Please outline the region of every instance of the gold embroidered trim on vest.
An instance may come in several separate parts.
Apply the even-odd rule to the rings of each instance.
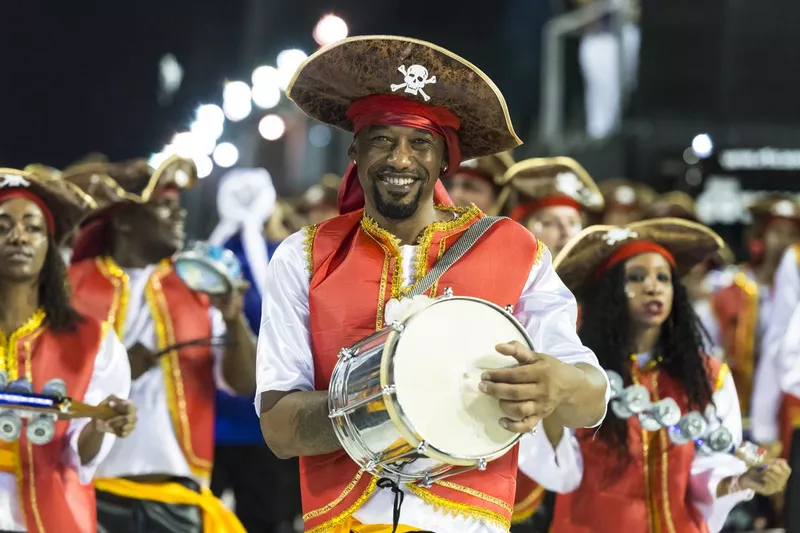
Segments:
[[[212,466],[210,461],[198,457],[194,454],[191,438],[191,429],[187,411],[187,403],[184,391],[184,387],[177,350],[173,350],[161,358],[160,362],[163,374],[168,404],[176,435],[180,437],[180,444],[191,470],[203,478],[209,477]],[[172,267],[168,260],[164,260],[158,267],[148,281],[145,291],[145,296],[149,306],[155,329],[158,348],[163,349],[176,343],[171,318],[160,280],[170,274]]]
[[[724,384],[727,377],[730,373],[730,369],[727,364],[723,363],[720,368],[715,385],[714,393],[720,390]]]
[[[354,489],[363,476],[365,472],[360,470],[349,484],[345,488],[338,497],[325,506],[309,512],[303,515],[302,518],[305,521],[326,513],[333,509],[337,505],[347,497],[350,492]]]
[[[380,244],[385,245],[392,253],[395,260],[392,287],[392,298],[400,298],[408,294],[427,272],[428,268],[428,256],[433,239],[437,233],[452,231],[470,223],[483,213],[473,204],[468,207],[454,207],[436,206],[437,211],[449,212],[458,215],[451,220],[435,222],[427,226],[417,240],[417,247],[414,263],[415,271],[410,285],[402,288],[403,273],[399,239],[388,231],[383,228],[372,218],[364,214],[361,221],[361,226],[364,231]]]
[[[755,341],[758,319],[758,308],[759,304],[758,285],[743,272],[739,272],[734,277],[734,283],[742,292],[745,299],[745,309],[737,322],[734,334],[734,345],[736,349],[735,357],[737,372],[741,377],[742,382],[736,384],[742,412],[746,414],[749,410],[750,395],[754,376]]]
[[[536,237],[537,244],[537,248],[536,255],[534,259],[533,266],[537,266],[540,263],[545,251],[549,248],[540,240]],[[551,261],[556,258],[551,257]]]
[[[110,257],[96,257],[95,263],[100,272],[112,285],[114,289],[114,293],[106,321],[114,327],[118,337],[121,341],[124,340],[124,331],[126,315],[128,310],[128,304],[130,296],[130,283],[128,274]]]
[[[385,302],[386,298],[386,289],[388,281],[389,269],[392,257],[388,250],[382,243],[378,243],[381,247],[384,253],[384,258],[379,286],[379,291],[376,316],[376,331],[382,329],[384,325]],[[396,275],[393,279],[393,287],[396,277]]]
[[[319,225],[309,225],[303,227],[301,231],[303,232],[303,247],[309,280],[313,277],[314,272],[313,249],[314,240]]]
[[[469,487],[443,480],[435,482],[437,484],[443,487],[470,495],[472,496],[486,501],[504,509],[510,513],[514,512],[512,506],[500,499]]]
[[[544,489],[542,486],[538,486],[522,501],[516,504],[515,503],[512,519],[512,524],[518,524],[526,520],[533,515],[541,504],[541,500],[544,494]]]
[[[32,443],[27,439],[26,446],[26,451],[28,458],[28,464],[29,470],[28,474],[29,481],[30,501],[36,525],[38,529],[38,533],[45,533],[45,531],[41,517],[36,496],[35,481],[35,471],[33,449]],[[25,352],[24,356],[25,376],[32,384],[32,367],[31,340],[30,338],[25,341]],[[41,312],[42,320],[45,312]],[[40,331],[42,328],[34,328]],[[21,473],[21,464],[20,466],[20,475]],[[20,495],[24,494],[20,491]]]
[[[443,256],[446,250],[446,246],[447,236],[443,236],[439,243],[439,247],[436,261],[438,262]],[[438,289],[439,279],[437,279],[433,284],[429,292],[430,297],[434,297],[437,293]]]
[[[346,520],[357,510],[358,510],[371,495],[374,491],[377,485],[377,478],[373,477],[372,478],[362,494],[347,510],[325,522],[306,531],[305,533],[321,533],[332,529]]]
[[[497,525],[506,530],[510,528],[511,522],[509,518],[497,512],[474,505],[458,503],[439,496],[417,485],[408,484],[406,487],[412,493],[437,510],[451,515],[474,519]],[[504,503],[504,508],[508,508],[509,514],[511,513],[511,507]]]

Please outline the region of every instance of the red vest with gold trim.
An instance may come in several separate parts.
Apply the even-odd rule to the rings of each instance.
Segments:
[[[632,454],[629,461],[620,473],[615,470],[617,452],[600,439],[594,437],[594,430],[580,430],[578,434],[584,466],[582,481],[577,491],[557,497],[552,533],[615,533],[619,532],[708,533],[707,526],[699,512],[688,500],[691,465],[695,454],[694,445],[690,444],[678,446],[670,443],[665,429],[655,432],[645,432],[635,417],[628,420],[628,447]],[[649,388],[654,401],[667,397],[675,399],[684,413],[688,411],[688,401],[681,384],[656,369],[646,370],[633,370],[633,380]],[[728,371],[727,366],[710,357],[706,357],[706,367],[713,392],[720,388]]]
[[[384,306],[389,299],[403,296],[400,250],[395,238],[379,227],[359,211],[326,221],[315,228],[306,228],[307,251],[313,270],[309,292],[310,320],[316,390],[327,390],[340,349],[383,327]],[[524,228],[510,221],[501,221],[493,226],[485,236],[431,288],[430,296],[440,295],[445,287],[451,287],[455,294],[478,297],[502,306],[517,302],[532,268],[544,249]],[[369,474],[361,474],[357,466],[343,450],[323,456],[301,457],[301,487],[306,531],[322,531],[346,520],[374,491],[377,479]],[[486,471],[465,473],[434,484],[429,490],[410,484],[409,489],[426,502],[449,511],[508,526],[511,518],[517,467],[517,447],[503,457],[490,463]],[[454,221],[437,223],[428,227],[420,238],[414,279],[420,279],[454,241],[483,214],[475,207],[456,211],[460,214]]]
[[[189,346],[162,356],[161,361],[171,418],[177,439],[192,471],[203,479],[210,476],[213,458],[214,424],[214,403],[213,354],[207,346]],[[190,290],[174,271],[169,262],[163,262],[147,281],[146,299],[154,320],[158,348],[162,349],[174,344],[212,336],[208,312],[209,304],[207,297]],[[107,258],[93,258],[70,266],[69,277],[73,290],[73,305],[81,312],[112,323],[120,338],[124,338],[125,313],[130,290],[126,273]]]
[[[756,336],[758,325],[759,303],[758,284],[740,271],[735,275],[733,284],[716,292],[711,298],[712,307],[720,328],[722,343],[738,393],[740,405],[743,413],[748,413],[752,390],[755,369],[758,359]]]
[[[28,533],[57,533],[61,532],[92,533],[97,532],[95,494],[93,485],[81,485],[77,471],[63,463],[64,449],[69,446],[67,437],[68,421],[58,421],[53,441],[39,447],[29,442],[24,431],[18,441],[9,445],[13,452],[19,497]],[[44,313],[40,311],[7,339],[0,333],[0,350],[10,380],[25,376],[33,385],[34,391],[40,391],[48,380],[59,378],[65,381],[68,395],[79,400],[84,397],[92,376],[96,357],[105,332],[102,323],[88,316],[73,332],[55,333],[43,325]]]

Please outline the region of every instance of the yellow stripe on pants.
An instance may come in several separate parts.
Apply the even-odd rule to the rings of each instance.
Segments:
[[[225,507],[223,503],[207,487],[202,487],[198,493],[178,483],[171,482],[149,483],[141,483],[119,478],[95,479],[94,485],[96,489],[107,493],[130,499],[154,501],[167,504],[186,505],[193,505],[201,508],[204,533],[247,533],[235,514]]]

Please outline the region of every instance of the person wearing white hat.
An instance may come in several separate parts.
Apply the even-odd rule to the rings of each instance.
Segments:
[[[222,390],[216,391],[215,460],[210,489],[219,497],[227,488],[233,492],[236,513],[247,531],[269,532],[291,523],[300,512],[300,498],[297,460],[281,461],[264,445],[258,419],[252,408],[253,398],[232,395]],[[220,180],[217,195],[217,208],[220,220],[208,239],[210,243],[229,248],[241,261],[243,278],[251,285],[244,297],[244,311],[252,331],[259,331],[261,316],[261,307],[269,259],[279,243],[269,241],[265,229],[271,218],[277,214],[277,195],[269,172],[262,168],[239,168],[228,171]],[[271,479],[271,485],[265,485],[262,479]]]

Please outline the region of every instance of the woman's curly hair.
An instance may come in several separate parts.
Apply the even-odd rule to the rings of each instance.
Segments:
[[[626,386],[631,383],[629,357],[634,353],[631,322],[628,312],[628,299],[624,291],[625,281],[624,261],[611,269],[589,289],[582,300],[582,314],[580,336],[584,344],[594,351],[602,368],[616,372],[623,376]],[[682,385],[686,392],[690,408],[703,410],[713,399],[708,373],[703,356],[703,340],[707,335],[698,318],[677,273],[673,270],[672,274],[673,294],[672,312],[662,326],[661,334],[652,356],[661,358],[660,367],[662,371]],[[619,459],[624,462],[631,458],[627,444],[628,430],[627,421],[618,419],[610,412],[599,430],[598,435],[611,449],[617,451]]]

